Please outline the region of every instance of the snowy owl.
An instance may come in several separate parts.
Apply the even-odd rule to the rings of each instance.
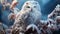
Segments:
[[[27,24],[35,23],[35,24],[40,21],[41,15],[41,10],[40,6],[38,2],[33,0],[29,0],[31,1],[26,1],[23,5],[21,10],[16,16],[15,23],[14,24],[18,23],[22,23],[20,22]]]

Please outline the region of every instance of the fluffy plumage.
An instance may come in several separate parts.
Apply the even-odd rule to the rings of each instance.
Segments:
[[[38,23],[36,22],[40,21],[41,15],[41,11],[39,3],[36,1],[26,1],[22,7],[21,11],[16,15],[15,23],[22,21],[23,22],[26,24],[29,23],[27,24],[32,23]]]

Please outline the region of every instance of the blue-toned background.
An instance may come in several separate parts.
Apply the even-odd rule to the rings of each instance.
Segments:
[[[60,0],[35,0],[38,1],[41,7],[42,16],[42,20],[46,20],[47,19],[47,15],[51,13],[53,11],[57,4],[60,4]],[[10,13],[8,11],[10,10],[6,11],[6,9],[3,13],[4,15],[2,19],[4,20],[4,23],[9,25],[8,21],[6,16]],[[23,5],[25,1],[28,1],[26,0],[18,0],[19,3],[16,7],[20,9],[21,11],[22,5]],[[10,0],[7,1],[10,2]]]

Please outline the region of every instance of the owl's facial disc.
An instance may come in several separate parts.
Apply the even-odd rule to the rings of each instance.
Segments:
[[[40,8],[40,6],[38,2],[34,1],[27,1],[23,6],[24,10],[33,11],[39,10]]]

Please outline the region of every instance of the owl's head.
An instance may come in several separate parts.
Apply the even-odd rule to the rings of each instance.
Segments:
[[[41,10],[40,7],[39,3],[36,1],[30,0],[32,1],[26,1],[23,6],[22,8],[24,11],[28,11],[26,10],[31,11],[40,11]]]

